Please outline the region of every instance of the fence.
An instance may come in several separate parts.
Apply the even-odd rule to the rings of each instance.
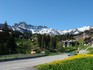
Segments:
[[[32,58],[45,56],[45,54],[43,53],[39,53],[37,54],[32,54],[34,55],[30,54],[17,54],[5,55],[1,55],[0,58],[0,62],[5,61],[17,60],[21,59],[25,59]]]

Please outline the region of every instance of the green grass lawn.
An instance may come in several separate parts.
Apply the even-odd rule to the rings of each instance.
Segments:
[[[67,58],[69,59],[67,60],[62,60],[56,61],[49,63],[48,63],[41,65],[40,65],[36,67],[40,70],[93,70],[93,55],[91,56],[85,57],[86,55],[81,56],[83,55],[77,56],[76,54],[76,57]],[[84,57],[83,58],[83,56],[84,56]]]

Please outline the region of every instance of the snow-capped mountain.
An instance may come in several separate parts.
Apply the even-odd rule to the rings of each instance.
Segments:
[[[22,32],[22,33],[26,31],[31,31],[34,35],[35,33],[42,34],[47,34],[54,35],[52,34],[57,35],[60,33],[56,30],[51,28],[49,28],[45,26],[38,26],[28,25],[24,22],[19,22],[21,23],[17,23],[13,26],[12,27],[15,32],[15,30],[18,31]]]
[[[20,23],[15,23],[14,27],[13,25],[12,27],[15,32],[15,30],[18,31],[22,32],[22,33],[26,31],[30,31],[34,34],[35,33],[39,33],[40,31],[41,30],[45,28],[45,29],[49,28],[45,26],[38,26],[28,25],[24,22],[18,22]]]
[[[67,33],[71,34],[75,34],[74,35],[81,33],[79,32],[85,32],[83,31],[93,29],[93,27],[91,26],[86,26],[79,28],[72,29],[66,30],[58,30],[46,27],[47,26],[38,26],[28,25],[24,22],[18,22],[20,23],[15,23],[14,27],[13,25],[12,28],[15,32],[15,30],[22,32],[22,33],[26,31],[31,31],[34,35],[36,33],[41,34],[45,34],[56,35],[69,34]]]

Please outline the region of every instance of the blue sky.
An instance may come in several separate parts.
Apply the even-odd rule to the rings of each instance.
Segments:
[[[0,0],[0,23],[7,21],[8,23],[8,24],[12,25],[17,22],[24,21],[29,24],[36,25],[43,25],[47,26],[51,28],[64,30],[65,29],[69,29],[85,26],[91,25],[92,27],[93,23],[93,0]]]

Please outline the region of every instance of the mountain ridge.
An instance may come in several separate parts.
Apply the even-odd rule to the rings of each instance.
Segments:
[[[36,33],[39,34],[43,34],[56,35],[70,34],[71,34],[75,35],[81,33],[79,32],[83,32],[87,30],[93,29],[93,26],[84,26],[80,28],[77,28],[65,30],[59,30],[51,28],[49,28],[46,26],[36,26],[29,24],[28,24],[25,22],[18,22],[20,23],[16,23],[12,26],[10,27],[15,31],[20,31],[22,33],[26,31],[31,31],[33,35],[34,34]]]

